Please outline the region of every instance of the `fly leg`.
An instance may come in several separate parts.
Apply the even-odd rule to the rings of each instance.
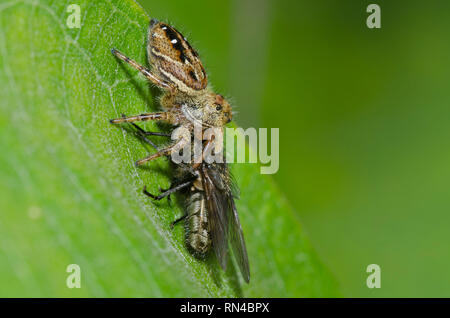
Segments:
[[[131,123],[139,132],[140,135],[147,135],[158,136],[171,137],[171,134],[167,133],[157,132],[146,131],[144,130],[140,127],[134,123]]]
[[[143,193],[155,200],[159,201],[165,197],[168,197],[169,200],[171,194],[176,192],[193,184],[193,183],[197,177],[192,177],[192,178],[182,181],[181,182],[174,185],[169,189],[166,190],[160,189],[163,192],[157,196],[152,194],[147,191],[146,186],[144,186]]]
[[[136,131],[134,132],[138,137],[158,151],[160,150],[156,144],[147,138],[147,136],[151,135],[162,136],[169,136],[170,138],[170,134],[157,132],[152,132],[146,131],[133,122],[129,122],[134,128],[135,126]],[[121,114],[122,118],[111,120],[111,122],[115,123],[120,121],[118,120],[122,120],[126,121],[128,117],[124,114]]]
[[[172,230],[174,226],[175,225],[186,218],[188,215],[187,213],[185,214],[179,218],[172,222],[171,222],[170,226]]]
[[[173,226],[175,225],[181,221],[193,216],[198,216],[199,214],[200,213],[196,213],[189,215],[187,213],[185,214],[179,218],[174,221],[170,224],[171,228],[175,227]]]
[[[156,145],[155,143],[154,143],[145,136],[159,136],[170,137],[171,135],[167,133],[158,132],[154,132],[146,131],[136,124],[136,123],[133,122],[130,124],[136,128],[136,133],[140,139],[141,138],[144,141],[149,144],[158,151],[160,150]],[[126,117],[123,113],[122,116],[122,117]]]
[[[176,186],[171,186],[171,188],[166,190],[164,190],[160,188],[160,191],[164,191],[162,193],[157,196],[156,196],[152,194],[147,191],[146,186],[144,186],[143,193],[148,196],[155,200],[160,200],[165,197],[168,197],[169,203],[170,201],[170,196],[171,194],[189,186],[192,185],[196,178],[196,176],[194,179],[194,177],[175,185]],[[181,217],[177,219],[170,224],[170,227],[173,228],[175,224],[181,221],[187,217],[187,213]]]
[[[114,124],[125,123],[131,123],[136,129],[137,127],[137,132],[138,136],[157,150],[159,150],[157,146],[153,142],[146,138],[146,135],[159,135],[163,136],[165,134],[159,133],[151,133],[145,131],[134,123],[136,121],[160,120],[171,122],[170,121],[171,116],[166,112],[156,112],[154,113],[149,113],[133,116],[128,117],[123,114],[121,118],[110,119],[110,123]]]

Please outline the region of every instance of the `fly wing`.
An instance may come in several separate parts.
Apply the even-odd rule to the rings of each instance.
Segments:
[[[218,188],[212,179],[210,174],[212,170],[207,169],[205,165],[203,165],[202,174],[203,187],[205,191],[208,210],[208,217],[210,221],[210,231],[212,239],[212,243],[217,259],[225,272],[228,259],[228,215],[227,217],[228,209],[228,204],[227,197],[223,195],[223,191]]]
[[[212,226],[211,231],[213,239],[213,244],[216,254],[224,270],[227,260],[227,248],[228,244],[227,239],[229,237],[232,250],[244,279],[248,283],[250,279],[250,272],[247,252],[242,229],[235,204],[234,197],[238,191],[229,172],[226,164],[218,164],[211,166],[205,165],[203,171],[205,172],[207,181],[206,191],[214,193],[210,197],[214,199],[210,204],[210,217]],[[214,244],[215,236],[221,239],[219,246]],[[212,192],[208,187],[214,188]],[[221,204],[213,204],[218,201]]]
[[[250,272],[247,252],[242,228],[239,219],[236,207],[232,196],[228,196],[230,208],[229,219],[230,224],[229,231],[230,239],[232,250],[244,279],[248,284],[250,280]]]

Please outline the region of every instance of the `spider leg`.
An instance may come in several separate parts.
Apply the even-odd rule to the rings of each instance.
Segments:
[[[135,61],[129,58],[119,51],[114,48],[112,50],[111,48],[111,53],[115,55],[118,58],[126,62],[134,68],[141,72],[144,76],[154,84],[161,88],[172,90],[173,90],[173,87],[167,82],[162,80],[151,72],[149,69],[141,65]]]
[[[124,117],[112,119],[111,118],[110,123],[114,124],[123,123],[131,123],[137,121],[159,120],[162,120],[169,121],[170,115],[166,112],[157,112],[153,113],[147,113],[134,116]]]
[[[174,144],[157,152],[135,162],[136,166],[142,165],[146,162],[153,160],[162,156],[167,156],[172,154],[172,152],[177,151],[185,146],[188,141],[182,138],[181,138]]]

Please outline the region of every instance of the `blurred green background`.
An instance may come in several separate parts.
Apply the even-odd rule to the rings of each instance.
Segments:
[[[449,251],[450,169],[450,1],[289,1],[285,0],[183,1],[139,0],[151,17],[170,22],[182,32],[198,50],[209,73],[210,79],[219,92],[231,97],[237,111],[236,122],[243,127],[280,127],[280,169],[274,177],[299,214],[317,251],[338,279],[344,296],[450,297],[450,255]],[[366,266],[373,263],[381,266],[381,289],[366,288]],[[376,2],[381,8],[381,29],[367,29],[366,22],[368,4]]]

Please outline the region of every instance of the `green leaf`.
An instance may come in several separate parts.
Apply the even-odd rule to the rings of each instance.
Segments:
[[[172,167],[166,159],[155,160],[143,168],[135,168],[134,161],[147,155],[152,149],[143,145],[131,131],[111,125],[108,120],[124,113],[131,115],[158,109],[146,79],[111,55],[110,50],[114,46],[143,64],[146,60],[145,43],[149,18],[134,1],[77,1],[81,9],[81,28],[68,29],[66,21],[70,14],[66,10],[71,1],[10,1],[0,3],[0,145],[3,152],[0,158],[0,296],[79,297],[175,297],[236,296],[255,297],[338,296],[335,280],[317,258],[302,230],[296,215],[270,177],[261,175],[257,165],[235,164],[232,168],[241,190],[241,198],[237,203],[246,239],[252,275],[250,284],[244,284],[236,267],[231,265],[225,274],[212,256],[203,261],[193,257],[184,247],[184,226],[169,227],[172,221],[183,214],[182,197],[176,197],[170,206],[166,199],[155,204],[141,193],[144,185],[154,193],[170,184]],[[81,288],[68,289],[66,268],[70,264],[78,264],[81,269]],[[161,128],[150,123],[144,127],[155,130]]]

